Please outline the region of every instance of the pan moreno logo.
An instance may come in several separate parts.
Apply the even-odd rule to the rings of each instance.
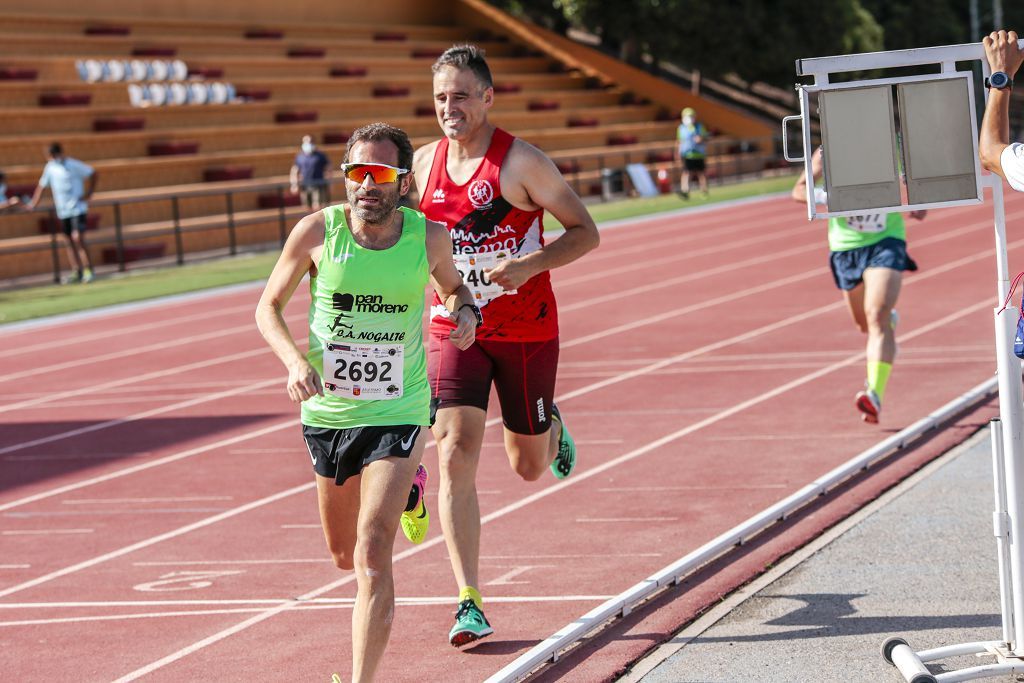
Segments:
[[[383,296],[374,294],[352,294],[335,292],[333,296],[333,305],[336,310],[365,313],[406,313],[410,307],[406,304],[394,304],[385,302]]]

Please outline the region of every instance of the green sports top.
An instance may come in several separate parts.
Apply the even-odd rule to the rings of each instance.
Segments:
[[[902,213],[881,213],[860,215],[848,217],[834,217],[828,219],[828,239],[830,251],[845,251],[870,246],[890,237],[906,241],[906,230]],[[822,204],[826,202],[827,196],[823,189],[815,188],[815,202]]]
[[[359,246],[347,225],[343,205],[323,209],[326,227],[324,245],[315,277],[310,278],[309,341],[308,361],[322,376],[325,394],[305,401],[301,407],[301,421],[306,426],[341,429],[363,426],[429,425],[430,397],[423,340],[424,291],[429,277],[424,214],[401,206],[403,218],[402,233],[397,243],[388,249],[374,250]]]

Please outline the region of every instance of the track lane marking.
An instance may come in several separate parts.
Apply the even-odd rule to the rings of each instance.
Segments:
[[[565,401],[600,389],[621,382],[656,371],[669,365],[720,349],[748,339],[750,335],[765,334],[824,313],[844,308],[846,303],[840,300],[790,317],[668,358],[622,374],[617,377],[600,381],[560,395],[557,400]],[[216,444],[169,456],[73,484],[69,484],[50,491],[46,491],[0,505],[0,511],[12,508],[62,493],[141,471],[210,450],[215,447],[236,443],[246,439],[237,437]],[[973,262],[991,257],[990,250],[985,250],[932,268],[905,283],[905,288]],[[119,424],[166,411],[158,408],[145,413],[84,428],[90,431],[114,424]],[[65,433],[1,449],[0,454],[26,447],[60,439],[73,434]],[[261,436],[299,423],[297,419],[282,421],[257,432],[252,436]],[[661,321],[664,316],[655,316],[641,321],[636,321],[633,326]],[[1008,243],[1008,251],[1024,245],[1024,239]],[[774,283],[764,283],[758,287],[762,291],[775,287]],[[485,425],[492,426],[500,422],[501,418],[491,418]],[[775,282],[789,282],[795,279],[791,276]],[[719,301],[714,299],[704,306],[718,305]],[[941,235],[930,238],[934,241],[941,239]],[[616,328],[611,328],[606,334],[613,334]],[[239,390],[222,394],[233,395]],[[197,400],[189,404],[199,404],[202,400]],[[816,269],[808,272],[817,272],[823,269]],[[83,430],[73,430],[79,434]]]
[[[864,356],[862,352],[790,381],[780,386],[739,403],[715,415],[681,429],[599,465],[545,488],[482,517],[481,526],[602,473],[643,456],[681,438],[791,390],[863,360]],[[294,609],[294,603],[276,606],[196,642],[119,678],[115,683],[126,683],[140,678],[290,609]],[[989,297],[985,301],[966,307],[905,334],[902,338],[907,341],[929,333],[945,325],[993,306]],[[350,574],[307,593],[298,600],[314,598],[353,581],[356,577]],[[418,546],[406,550],[394,556],[394,563],[440,544],[444,537],[435,537]]]

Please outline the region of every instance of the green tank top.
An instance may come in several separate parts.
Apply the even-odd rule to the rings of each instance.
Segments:
[[[402,234],[397,243],[386,250],[371,250],[358,245],[348,226],[342,205],[323,209],[326,227],[324,245],[316,276],[310,279],[311,303],[309,313],[309,362],[321,375],[326,395],[313,397],[301,405],[301,421],[306,426],[342,429],[362,426],[429,425],[430,397],[423,340],[424,291],[429,278],[424,214],[401,206],[403,218]]]
[[[869,214],[848,217],[837,217],[828,219],[828,239],[830,251],[845,251],[870,246],[890,237],[906,241],[905,223],[901,213]],[[815,188],[816,202],[824,204],[828,197],[821,188]]]

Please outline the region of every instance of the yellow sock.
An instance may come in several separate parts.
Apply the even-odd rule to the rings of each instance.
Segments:
[[[876,394],[881,401],[883,399],[889,377],[892,370],[892,364],[880,361],[869,361],[867,364],[867,379],[868,385]]]
[[[459,595],[458,600],[460,603],[471,598],[478,608],[482,609],[482,597],[478,590],[471,586],[466,586],[461,589]]]

